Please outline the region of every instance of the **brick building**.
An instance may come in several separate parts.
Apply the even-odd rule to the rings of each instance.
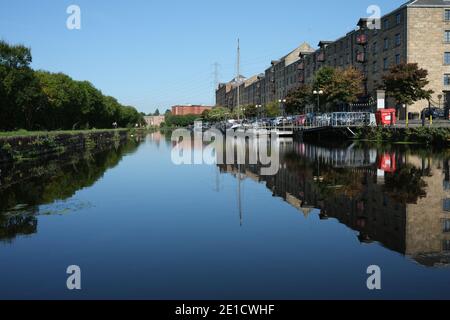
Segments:
[[[193,105],[178,105],[172,107],[172,114],[175,115],[179,116],[188,115],[201,115],[204,111],[209,110],[210,110],[214,107],[209,106]]]

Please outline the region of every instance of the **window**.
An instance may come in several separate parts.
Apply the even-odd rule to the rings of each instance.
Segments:
[[[376,73],[378,72],[378,66],[377,61],[374,61],[373,64],[373,72]]]
[[[400,54],[396,54],[395,59],[396,66],[397,64],[398,66],[401,62],[401,58]]]
[[[444,77],[444,86],[450,86],[450,74],[445,74]],[[450,205],[449,206],[448,208],[449,210],[444,210],[450,212]]]
[[[450,250],[450,240],[443,240],[443,251],[449,252]]]
[[[385,30],[389,29],[390,26],[389,19],[385,19],[383,23],[383,27]]]
[[[443,232],[446,233],[450,233],[450,219],[447,219],[443,220]]]
[[[444,36],[444,42],[449,43],[450,43],[450,30],[446,30]]]
[[[384,70],[388,70],[389,68],[389,62],[388,58],[384,58],[383,62],[383,66]],[[450,81],[450,78],[449,79]]]
[[[372,48],[373,55],[376,55],[378,52],[378,43],[376,42],[374,42]]]
[[[450,212],[450,199],[444,199],[443,202],[443,210],[447,212]]]
[[[448,9],[445,10],[444,19],[446,21],[450,21],[450,10]]]
[[[401,44],[401,34],[396,34],[395,37],[395,44],[396,46],[400,46]]]
[[[446,65],[450,65],[450,52],[445,52],[444,57],[444,64]]]
[[[386,38],[384,40],[384,50],[388,50],[389,48],[389,40],[390,39]],[[450,31],[449,33],[449,42],[450,40]]]
[[[400,13],[396,15],[396,24],[399,25],[401,24],[401,14]]]

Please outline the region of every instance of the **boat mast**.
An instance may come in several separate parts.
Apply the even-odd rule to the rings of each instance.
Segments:
[[[237,58],[237,74],[236,78],[237,84],[237,107],[238,121],[240,121],[240,40],[238,37]],[[240,222],[240,226],[242,227],[243,223],[242,204],[241,193],[241,166],[239,162],[239,158],[238,161],[238,177],[237,175],[238,181],[238,206]],[[237,148],[239,148],[239,145],[237,145]]]
[[[237,57],[237,74],[236,78],[237,84],[237,105],[238,121],[240,121],[240,39],[238,38]]]

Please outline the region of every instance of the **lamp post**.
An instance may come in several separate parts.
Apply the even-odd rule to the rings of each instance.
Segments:
[[[317,95],[317,102],[318,112],[320,112],[320,96],[324,94],[323,90],[314,90],[313,93],[315,95]],[[313,112],[314,114],[314,109]]]
[[[261,116],[261,111],[263,106],[261,105],[257,105],[255,106],[257,111],[257,115],[258,121]]]
[[[283,116],[285,116],[284,104],[288,101],[285,99],[279,99],[280,106],[280,110],[282,111]]]

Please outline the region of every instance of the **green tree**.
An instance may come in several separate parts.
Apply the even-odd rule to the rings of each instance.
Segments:
[[[243,112],[245,117],[248,118],[254,118],[258,116],[258,110],[255,105],[247,105],[243,107]]]
[[[329,101],[328,92],[330,91],[330,87],[332,87],[335,77],[336,69],[332,67],[327,66],[320,68],[316,73],[313,82],[313,90],[320,90],[324,91],[323,100],[328,102]]]
[[[312,98],[313,100],[312,94],[313,90],[311,86],[307,84],[302,84],[299,88],[292,90],[287,94],[286,101],[286,113],[291,114],[304,113],[305,108],[308,104],[312,103]]]
[[[387,75],[383,76],[383,85],[387,95],[395,99],[398,104],[410,105],[417,101],[424,99],[430,100],[433,91],[425,89],[429,82],[427,79],[428,71],[418,67],[418,63],[403,63],[392,67]]]
[[[333,103],[343,103],[348,104],[357,102],[359,98],[364,92],[364,75],[360,71],[353,67],[349,67],[347,68],[338,68],[334,73],[332,80],[330,84],[326,89],[328,94],[329,101]]]
[[[206,110],[203,115],[203,119],[206,121],[211,122],[218,122],[230,119],[232,118],[232,113],[228,108],[220,107],[216,107],[210,110]]]
[[[156,110],[153,115],[156,116],[160,116],[160,112],[159,109],[156,109]]]
[[[42,111],[44,100],[44,96],[39,85],[39,82],[30,66],[32,61],[31,50],[21,45],[12,46],[3,41],[0,41],[0,129],[9,130],[19,128],[33,129],[35,126],[35,119]]]
[[[45,130],[85,128],[111,128],[113,122],[117,122],[120,126],[133,126],[137,123],[143,123],[143,116],[133,107],[123,106],[114,98],[105,96],[88,81],[76,81],[62,73],[51,73],[43,71],[35,71],[29,67],[32,60],[31,50],[23,46],[14,46],[0,40],[0,130],[26,129],[31,130],[37,129]]]
[[[279,102],[275,101],[271,101],[273,102],[268,103],[265,107],[264,113],[269,117],[276,117],[280,115],[281,113],[280,106]]]

